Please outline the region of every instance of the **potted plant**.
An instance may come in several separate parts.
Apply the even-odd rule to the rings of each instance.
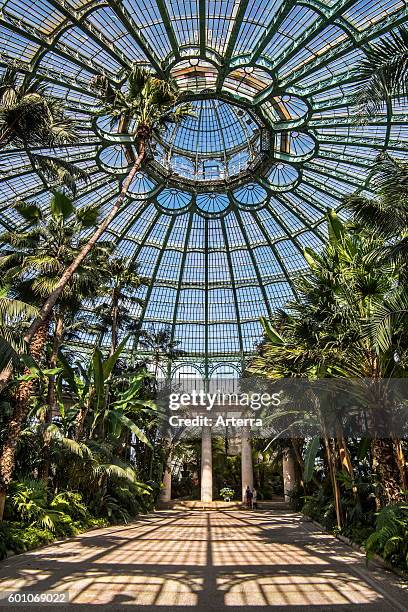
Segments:
[[[220,495],[223,499],[224,501],[228,502],[233,498],[234,494],[234,490],[231,488],[227,486],[220,490]]]

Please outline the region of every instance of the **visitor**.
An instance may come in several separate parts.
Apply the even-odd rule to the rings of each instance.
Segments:
[[[245,494],[246,500],[246,504],[248,508],[251,508],[252,506],[252,500],[253,494],[248,484]]]
[[[252,509],[257,509],[257,491],[255,487],[253,487],[252,492]]]

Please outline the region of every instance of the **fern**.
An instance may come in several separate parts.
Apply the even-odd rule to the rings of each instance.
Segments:
[[[376,554],[380,555],[391,563],[404,569],[408,569],[407,556],[408,558],[408,506],[404,504],[395,504],[383,508],[378,514],[376,524],[376,531],[366,540],[366,549],[367,559],[371,558]]]

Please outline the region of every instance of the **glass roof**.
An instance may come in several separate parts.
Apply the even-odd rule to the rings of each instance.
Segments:
[[[260,127],[248,111],[222,100],[212,98],[193,101],[192,106],[195,116],[187,118],[181,125],[175,125],[168,128],[155,150],[155,158],[168,169],[174,172],[181,177],[196,181],[210,181],[227,179],[247,169],[250,163],[259,155],[260,145]]]
[[[302,253],[304,246],[320,247],[326,236],[324,217],[327,206],[339,210],[344,195],[366,187],[369,166],[380,151],[386,148],[399,157],[407,153],[407,105],[401,102],[382,110],[364,126],[356,122],[353,98],[357,86],[351,71],[371,43],[408,19],[404,0],[188,0],[89,0],[4,0],[0,0],[0,71],[12,60],[25,78],[41,76],[54,96],[61,97],[80,124],[80,142],[60,149],[57,154],[87,170],[90,180],[79,189],[78,205],[101,200],[108,211],[128,167],[122,144],[118,144],[106,118],[96,118],[97,102],[88,84],[101,70],[116,80],[122,68],[139,61],[163,77],[172,77],[196,109],[197,117],[169,130],[154,144],[152,158],[132,182],[131,195],[107,232],[118,253],[139,260],[141,273],[152,281],[138,295],[146,305],[128,304],[141,329],[171,327],[172,335],[186,355],[208,367],[209,358],[239,362],[260,340],[259,316],[271,314],[294,296],[292,279],[306,268]],[[23,151],[10,148],[1,152],[0,199],[0,224],[10,228],[17,222],[9,203],[17,198],[45,202],[49,199]],[[83,334],[84,347],[95,340],[90,334]]]

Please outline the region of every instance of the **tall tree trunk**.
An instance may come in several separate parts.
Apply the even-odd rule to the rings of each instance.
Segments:
[[[117,348],[118,340],[118,317],[119,303],[118,305],[119,297],[116,290],[117,289],[113,289],[112,296],[112,300],[111,315],[112,319],[111,336],[111,345],[109,355],[112,356]]]
[[[91,389],[88,396],[86,402],[80,409],[76,418],[76,428],[75,441],[80,442],[83,436],[85,428],[85,423],[87,415],[92,404],[94,394],[94,390]]]
[[[339,483],[336,477],[336,456],[334,440],[328,436],[326,419],[321,407],[321,401],[313,393],[312,401],[317,414],[318,414],[323,437],[324,446],[325,446],[328,467],[334,499],[337,524],[338,528],[341,529],[343,525],[343,516],[341,504],[341,496]]]
[[[12,365],[11,364],[8,366],[0,371],[0,394],[5,387],[6,387],[7,383],[12,375],[13,369]]]
[[[51,440],[46,427],[52,422],[52,418],[56,405],[56,395],[55,391],[56,385],[56,377],[52,374],[48,380],[47,407],[44,421],[43,444],[43,450],[42,479],[47,484],[48,482],[51,458],[50,452],[51,448]],[[57,316],[55,324],[55,330],[52,351],[49,361],[49,366],[51,370],[56,367],[58,358],[58,353],[62,343],[63,331],[63,315],[60,311]]]
[[[403,483],[401,480],[401,473],[398,464],[394,442],[391,438],[375,438],[372,443],[372,457],[373,463],[372,467],[375,475],[377,484],[376,503],[378,511],[382,507],[391,503],[401,501],[402,497],[401,491],[403,488]]]
[[[354,471],[346,440],[344,434],[342,425],[338,424],[336,430],[336,440],[339,456],[340,465],[343,472],[344,472],[348,475],[352,482],[352,491],[355,498],[357,495],[357,487],[355,483]]]
[[[8,487],[12,477],[14,469],[16,448],[19,440],[23,423],[27,415],[29,408],[31,396],[35,385],[35,380],[29,380],[20,382],[14,394],[14,406],[13,413],[9,422],[7,432],[0,459],[0,521],[3,519],[4,509]],[[29,348],[30,355],[39,363],[47,340],[49,319],[47,317],[36,331]],[[29,369],[25,367],[24,374],[30,374]]]
[[[49,317],[55,304],[59,298],[67,284],[82,262],[108,227],[118,212],[127,194],[133,179],[140,168],[144,160],[146,152],[146,142],[142,140],[139,146],[139,153],[128,175],[122,184],[122,188],[120,194],[110,212],[100,224],[84,247],[65,271],[55,288],[50,294],[44,303],[37,318],[33,322],[25,335],[25,339],[28,343],[32,338],[44,320]]]
[[[408,491],[408,482],[407,465],[403,448],[401,440],[398,438],[394,438],[394,442],[396,459],[398,466],[400,474],[400,479],[403,491]]]
[[[339,483],[336,477],[336,463],[335,452],[333,446],[333,440],[325,435],[324,437],[324,441],[327,457],[329,468],[330,476],[334,498],[337,525],[340,530],[343,525],[343,514],[341,506],[341,495]]]

